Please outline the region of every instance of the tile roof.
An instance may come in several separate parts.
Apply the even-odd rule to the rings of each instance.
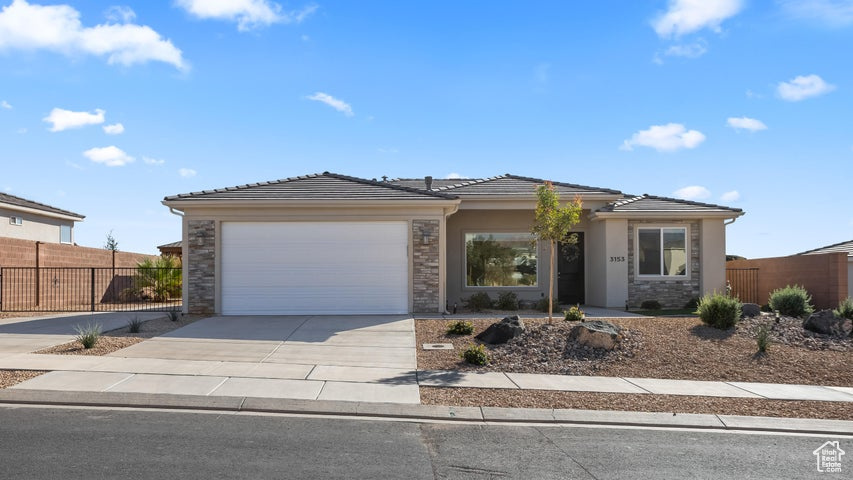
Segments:
[[[158,249],[171,248],[181,248],[182,246],[182,241],[178,241],[170,243],[169,243],[157,246]]]
[[[195,200],[199,199],[224,200],[370,200],[441,199],[456,199],[454,195],[398,185],[392,183],[370,180],[327,172],[288,178],[273,181],[249,184],[232,187],[181,194],[165,197],[165,201]]]
[[[819,248],[802,252],[796,255],[818,254],[831,253],[839,252],[848,254],[848,256],[853,256],[853,239],[848,241],[842,242]]]
[[[535,186],[543,184],[547,180],[508,174],[482,179],[458,179],[452,184],[434,188],[435,191],[452,193],[462,195],[501,195],[534,196]],[[557,193],[563,196],[570,196],[576,194],[601,194],[618,195],[622,193],[616,190],[552,181]]]
[[[28,208],[61,215],[65,215],[79,218],[81,220],[85,218],[84,216],[73,212],[57,208],[52,206],[29,200],[5,193],[0,193],[0,207],[3,204]]]
[[[425,189],[425,178],[396,178],[388,180],[389,183],[400,186],[419,189]],[[433,190],[443,187],[465,182],[470,182],[480,179],[463,179],[459,178],[455,179],[434,178],[432,184]]]
[[[666,197],[655,196],[645,194],[638,196],[627,196],[623,199],[615,202],[613,202],[595,211],[597,212],[713,212],[721,212],[742,213],[742,209],[685,200]]]

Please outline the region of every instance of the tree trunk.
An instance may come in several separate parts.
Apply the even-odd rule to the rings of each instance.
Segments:
[[[553,323],[553,317],[552,319],[553,309],[553,278],[555,263],[555,258],[554,254],[555,248],[555,241],[552,240],[550,243],[550,258],[549,281],[549,298],[548,296],[549,303],[548,307],[549,319],[549,323]]]

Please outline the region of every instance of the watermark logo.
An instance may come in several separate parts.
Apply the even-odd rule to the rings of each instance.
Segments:
[[[816,457],[817,471],[821,473],[841,473],[842,469],[841,464],[841,456],[845,455],[845,451],[840,448],[840,441],[828,441],[812,452]]]

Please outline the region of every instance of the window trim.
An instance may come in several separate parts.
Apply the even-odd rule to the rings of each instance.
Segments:
[[[60,244],[73,244],[73,227],[68,225],[60,225],[60,238],[59,240]],[[65,227],[69,228],[68,229],[69,235],[69,240],[67,241],[63,241],[63,236],[62,232]]]
[[[690,225],[680,224],[641,224],[639,223],[634,225],[633,243],[634,245],[634,278],[640,280],[666,280],[689,281],[692,276],[692,270],[691,266],[692,260],[691,239],[691,232]],[[663,229],[678,229],[684,231],[685,239],[685,275],[644,274],[640,274],[639,233],[641,229],[652,230],[657,230],[660,232],[661,246],[660,271],[664,272],[663,263],[664,262],[663,255],[664,251],[663,244]]]
[[[462,291],[471,290],[481,291],[486,290],[523,290],[536,291],[541,290],[540,283],[540,266],[541,250],[540,241],[535,241],[535,250],[537,262],[536,281],[535,285],[501,286],[479,286],[467,284],[467,249],[466,236],[469,234],[519,234],[532,235],[529,231],[514,229],[497,229],[486,228],[482,229],[477,229],[463,230],[461,237],[461,250],[462,262],[461,279]]]
[[[23,222],[23,218],[19,216],[10,216],[10,224],[16,226],[22,226]]]

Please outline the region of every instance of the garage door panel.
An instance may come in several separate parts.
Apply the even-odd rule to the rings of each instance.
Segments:
[[[226,314],[258,314],[407,313],[409,281],[407,250],[409,231],[405,222],[224,222],[221,229],[222,311]]]

